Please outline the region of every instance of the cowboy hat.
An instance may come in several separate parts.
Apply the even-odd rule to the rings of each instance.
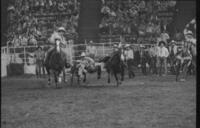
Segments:
[[[59,31],[67,32],[66,31],[64,27],[59,27],[58,30]]]
[[[192,31],[189,31],[185,34],[187,35],[191,35],[192,36],[193,35]]]
[[[125,47],[126,48],[130,47],[130,44],[126,44]]]
[[[89,44],[92,44],[94,42],[91,40],[90,39]]]
[[[115,47],[115,48],[119,46],[116,44],[114,44],[113,47]]]

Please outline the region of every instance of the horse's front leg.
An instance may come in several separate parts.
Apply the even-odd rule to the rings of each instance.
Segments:
[[[114,72],[114,76],[117,82],[117,86],[119,86],[121,83],[119,80],[116,72]]]
[[[51,82],[50,73],[49,69],[46,68],[48,76],[48,86],[50,86]]]
[[[63,82],[66,83],[66,78],[65,67],[63,70]]]
[[[107,70],[108,76],[108,81],[106,82],[110,83],[111,82],[110,79],[110,72],[111,71]]]
[[[101,66],[97,66],[97,79],[100,79],[101,77]]]
[[[55,85],[57,89],[58,87],[58,77],[56,71],[54,71],[54,75]]]
[[[124,67],[121,72],[121,81],[124,81]]]
[[[83,75],[84,77],[83,81],[85,84],[86,80],[86,73],[84,71]]]

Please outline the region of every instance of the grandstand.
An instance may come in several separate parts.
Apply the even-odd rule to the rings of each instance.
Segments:
[[[184,1],[168,0],[164,2],[157,0],[152,0],[150,1],[144,0],[73,0],[16,0],[10,0],[5,4],[6,10],[5,14],[8,19],[4,18],[3,23],[5,24],[3,31],[5,40],[1,41],[4,46],[2,49],[3,60],[6,60],[5,65],[9,63],[18,63],[30,65],[35,63],[30,56],[38,45],[44,46],[45,52],[48,48],[48,39],[50,36],[58,27],[63,26],[67,31],[65,35],[66,39],[69,40],[70,58],[75,59],[80,53],[80,52],[85,50],[85,45],[91,40],[93,40],[98,48],[98,56],[104,56],[110,52],[109,50],[114,42],[120,42],[132,44],[135,48],[139,44],[153,44],[157,43],[157,39],[165,29],[172,38],[169,41],[174,38],[175,30],[183,31],[185,26],[195,15],[194,11],[195,9],[195,1]],[[184,10],[188,12],[184,14]],[[181,26],[179,23],[181,20]],[[177,28],[173,27],[177,25]]]

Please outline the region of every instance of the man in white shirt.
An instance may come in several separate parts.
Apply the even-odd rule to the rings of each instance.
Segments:
[[[165,42],[164,41],[160,41],[159,43],[158,56],[159,71],[159,75],[161,76],[162,74],[162,67],[164,64],[164,75],[168,74],[167,73],[167,58],[169,55],[168,49],[164,46],[165,44]]]
[[[134,54],[132,49],[131,49],[129,44],[126,44],[125,47],[125,52],[124,50],[125,58],[125,59],[127,63],[128,69],[129,78],[133,77],[134,79],[135,75],[133,71],[133,67],[132,69],[133,65],[132,67],[133,64]]]

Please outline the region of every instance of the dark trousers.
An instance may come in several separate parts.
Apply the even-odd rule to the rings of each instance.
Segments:
[[[132,78],[133,77],[134,79],[135,75],[135,74],[133,70],[133,59],[129,59],[127,60],[128,72],[129,78]]]
[[[141,68],[143,75],[147,75],[146,66],[147,61],[146,60],[145,58],[141,58]]]
[[[157,74],[157,65],[156,67],[157,61],[157,57],[155,56],[156,57],[151,57],[150,64],[150,70],[153,74]]]
[[[167,75],[167,58],[163,57],[158,57],[159,73],[159,75],[162,75],[162,70],[164,66],[164,74]]]

